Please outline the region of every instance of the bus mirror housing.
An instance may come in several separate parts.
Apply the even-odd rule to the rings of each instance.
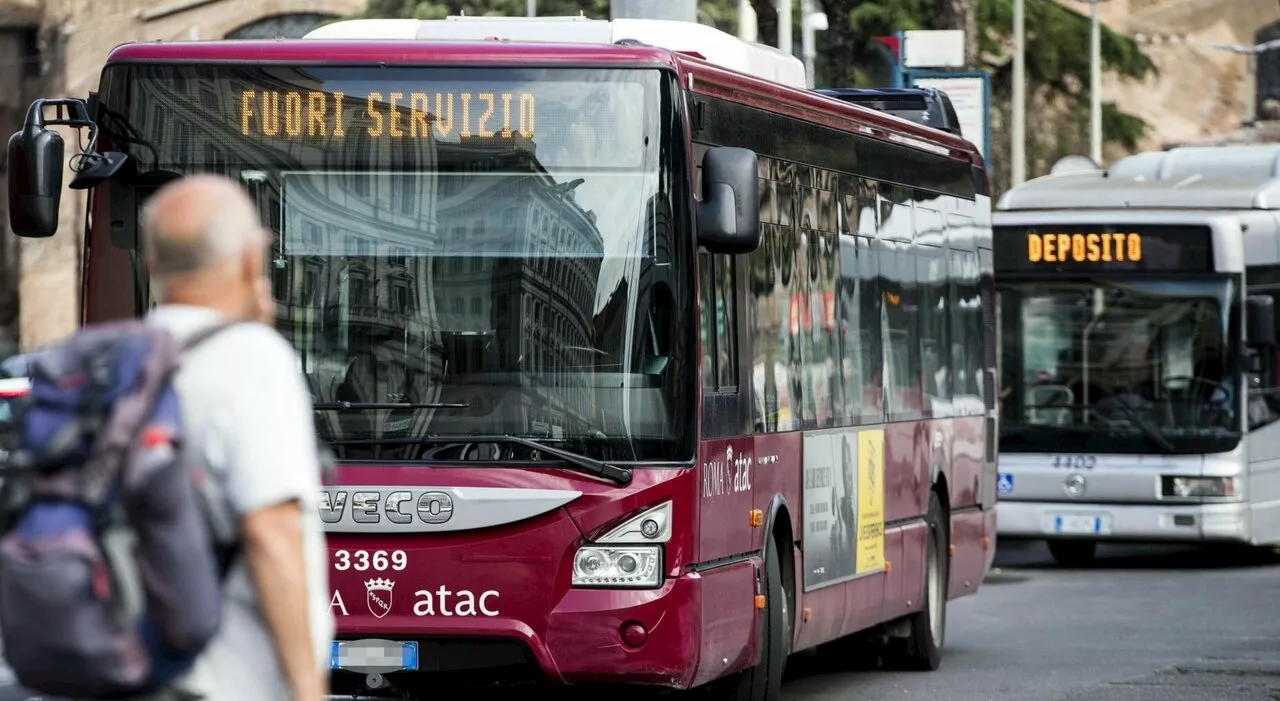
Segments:
[[[1274,345],[1276,339],[1274,300],[1270,295],[1251,295],[1246,297],[1245,304],[1246,345],[1253,347]]]
[[[759,247],[760,240],[757,157],[751,150],[733,147],[712,147],[704,154],[702,168],[702,198],[697,207],[698,243],[712,253],[719,254],[749,253]]]
[[[12,135],[8,145],[8,202],[10,225],[17,236],[39,238],[52,236],[57,231],[63,170],[64,142],[58,133],[44,127],[27,124],[22,130]]]
[[[36,99],[29,107],[23,128],[11,136],[7,150],[9,216],[11,229],[20,237],[42,238],[54,235],[58,227],[60,197],[62,188],[65,149],[62,137],[49,126],[58,125],[89,129],[88,143],[73,168],[76,174],[69,186],[73,189],[86,189],[113,177],[128,157],[122,153],[96,151],[98,128],[90,119],[88,108],[84,100],[73,98],[58,99]],[[47,117],[44,110],[51,107],[56,109],[55,117]]]

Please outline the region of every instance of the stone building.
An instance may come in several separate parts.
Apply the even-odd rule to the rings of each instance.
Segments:
[[[362,10],[366,0],[0,0],[0,65],[18,70],[0,70],[0,117],[11,132],[20,128],[27,104],[35,96],[85,96],[96,87],[104,61],[113,47],[129,41],[177,41],[286,36],[298,37],[324,21]],[[5,337],[19,334],[24,349],[36,348],[64,337],[78,326],[80,311],[79,273],[84,220],[85,192],[65,190],[62,202],[62,218],[58,235],[45,240],[17,240],[7,232],[0,244],[0,356],[5,355]],[[74,143],[75,134],[67,131],[62,133],[69,147]]]
[[[1159,73],[1138,84],[1104,76],[1103,101],[1114,101],[1121,109],[1144,119],[1152,127],[1141,148],[1156,149],[1175,144],[1215,143],[1255,119],[1279,119],[1266,113],[1267,100],[1280,105],[1280,50],[1261,53],[1256,58],[1227,50],[1214,45],[1237,45],[1245,48],[1280,36],[1280,3],[1275,0],[1104,0],[1099,3],[1099,18],[1113,30],[1133,37],[1155,64]],[[1064,5],[1084,14],[1089,11],[1088,3],[1075,0],[1059,0]],[[1124,154],[1105,153],[1108,162]],[[1087,47],[1086,37],[1082,37],[1081,47]]]
[[[7,125],[16,126],[22,123],[29,100],[40,92],[45,68],[39,47],[42,42],[42,9],[35,0],[0,0],[0,65],[5,69],[0,71],[0,121]],[[18,283],[20,273],[19,242],[14,236],[2,236],[0,240],[0,359],[15,352],[19,324]],[[7,198],[0,198],[0,220],[7,220]],[[5,160],[0,155],[0,165]]]

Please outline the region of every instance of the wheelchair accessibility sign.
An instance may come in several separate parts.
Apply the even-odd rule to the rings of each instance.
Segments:
[[[1013,492],[1014,486],[1014,478],[1012,474],[1008,473],[998,473],[997,480],[997,490],[998,494],[1009,494]]]

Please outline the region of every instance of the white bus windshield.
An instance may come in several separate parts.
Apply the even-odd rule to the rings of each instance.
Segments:
[[[1003,342],[1001,450],[1039,452],[1061,449],[1067,440],[1075,449],[1097,452],[1195,453],[1229,450],[1240,436],[1240,372],[1230,331],[1237,288],[1233,279],[1103,278],[1050,281],[1007,281],[1001,284],[1000,298]]]

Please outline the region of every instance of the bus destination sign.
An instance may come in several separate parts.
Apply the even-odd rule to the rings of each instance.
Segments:
[[[1028,232],[1026,239],[1027,260],[1031,263],[1086,262],[1140,262],[1142,258],[1142,236],[1138,233],[1041,233]]]
[[[365,98],[353,100],[342,92],[242,89],[240,99],[240,136],[273,139],[298,138],[344,138],[349,127],[347,115],[354,102],[363,107],[368,118],[361,127],[370,139],[406,139],[468,137],[534,138],[536,99],[530,92],[455,91],[449,92],[369,92]]]
[[[1147,225],[1129,226],[1111,226],[995,227],[995,263],[998,271],[1017,272],[1072,272],[1105,271],[1163,272],[1212,270],[1212,247],[1210,229],[1206,226],[1171,225],[1167,226]]]

